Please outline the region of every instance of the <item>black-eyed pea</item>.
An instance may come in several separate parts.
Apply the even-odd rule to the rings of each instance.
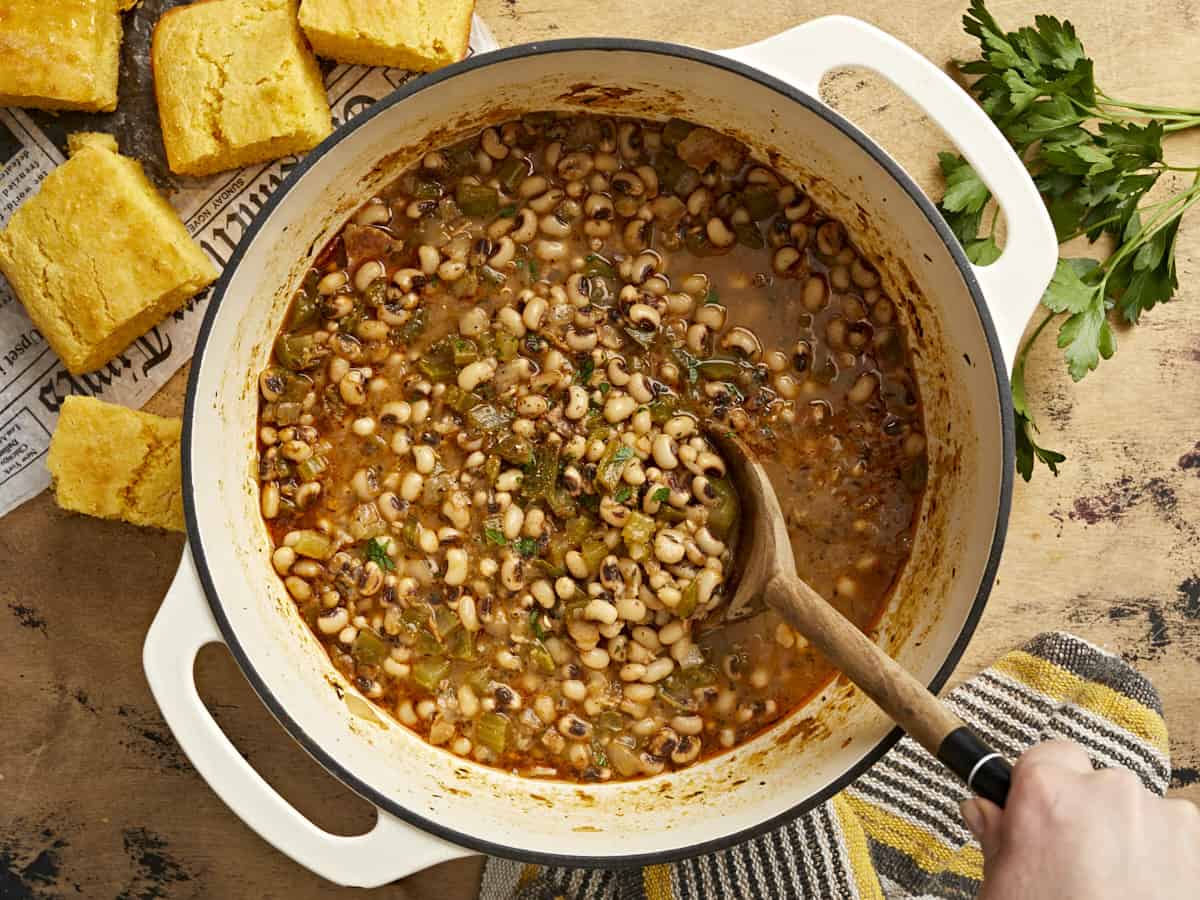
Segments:
[[[709,332],[708,325],[699,322],[695,322],[688,326],[688,330],[684,339],[692,353],[699,355],[708,355],[708,336]]]
[[[732,246],[736,240],[736,234],[729,227],[721,217],[715,216],[708,219],[705,230],[709,240],[715,247],[724,248]]]
[[[772,259],[772,268],[777,274],[784,275],[791,274],[797,271],[803,258],[802,254],[799,249],[789,244],[777,249]]]
[[[852,404],[861,405],[867,403],[875,394],[878,387],[878,379],[873,373],[862,373],[847,394],[847,398]]]
[[[280,489],[277,482],[272,481],[263,485],[261,493],[261,508],[262,516],[266,519],[270,519],[274,518],[278,515],[280,508]]]
[[[318,628],[322,634],[329,636],[339,633],[349,624],[349,614],[345,607],[338,607],[326,611],[320,614],[317,619]]]
[[[727,309],[723,304],[715,303],[707,303],[698,307],[693,316],[695,322],[705,325],[712,331],[720,331],[724,326],[727,315]]]
[[[623,528],[628,522],[632,511],[624,504],[616,502],[611,496],[606,496],[601,500],[599,510],[601,519],[616,528]]]
[[[525,583],[525,568],[521,559],[511,553],[506,553],[501,563],[500,572],[501,584],[510,591],[516,592],[523,588]]]
[[[345,271],[338,270],[338,271],[331,272],[321,278],[317,286],[318,293],[322,296],[332,296],[345,287],[349,281],[349,277]]]
[[[605,420],[612,424],[617,424],[626,420],[633,414],[637,407],[637,401],[630,395],[613,391],[608,397],[604,405],[603,413]]]

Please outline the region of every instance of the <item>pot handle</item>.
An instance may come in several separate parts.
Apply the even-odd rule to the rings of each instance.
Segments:
[[[972,267],[982,290],[1010,371],[1024,330],[1053,273],[1057,260],[1057,239],[1049,215],[1026,169],[1003,135],[973,99],[933,63],[891,35],[860,20],[840,15],[816,19],[754,44],[725,51],[724,55],[769,73],[819,99],[819,84],[822,76],[837,67],[854,66],[877,71],[903,91],[937,122],[984,180],[1006,216],[1008,238],[1003,254],[992,265]]]
[[[224,642],[203,592],[189,547],[185,547],[179,570],[149,630],[143,649],[143,665],[153,695],[175,737],[193,765],[221,799],[249,826],[282,853],[324,878],[343,886],[378,887],[435,864],[467,855],[471,852],[427,834],[379,808],[376,826],[361,836],[338,836],[318,828],[288,803],[245,760],[213,719],[197,693],[193,672],[196,655],[206,644]]]

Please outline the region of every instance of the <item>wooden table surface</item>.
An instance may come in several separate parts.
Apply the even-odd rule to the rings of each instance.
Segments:
[[[357,893],[327,885],[262,842],[221,803],[185,760],[148,693],[139,658],[143,637],[179,560],[183,538],[64,514],[43,494],[0,522],[0,898],[120,898],[353,897]],[[1119,653],[1149,675],[1162,694],[1171,731],[1175,794],[1200,799],[1200,406],[1200,215],[1197,210],[1178,237],[1180,291],[1176,302],[1152,312],[1137,331],[1119,330],[1119,353],[1079,386],[1070,384],[1052,341],[1045,340],[1028,367],[1030,392],[1048,444],[1069,455],[1059,479],[1039,471],[1030,485],[1018,482],[1003,562],[986,614],[956,677],[967,678],[1003,652],[1045,629],[1066,629]],[[567,0],[481,0],[480,11],[503,44],[589,34],[665,38],[713,49],[747,43],[824,13],[845,12],[876,23],[941,64],[974,51],[958,23],[966,0],[731,2],[696,0],[688,4],[623,0],[584,4]],[[1084,0],[992,0],[991,9],[1011,28],[1044,11],[1072,18],[1097,66],[1097,80],[1113,95],[1159,103],[1200,104],[1200,17],[1190,0],[1126,0],[1119,15]],[[224,650],[208,647],[196,667],[201,691],[234,743],[264,776],[319,825],[346,834],[364,832],[374,819],[370,808],[309,761],[265,712]],[[934,194],[939,188],[932,161],[948,142],[920,113],[877,78],[859,74],[831,81],[827,98],[887,147]],[[388,898],[472,897],[480,862],[446,864],[377,892]],[[179,373],[146,408],[162,414],[180,414],[186,373]],[[1167,156],[1181,164],[1200,163],[1200,133],[1171,139]]]

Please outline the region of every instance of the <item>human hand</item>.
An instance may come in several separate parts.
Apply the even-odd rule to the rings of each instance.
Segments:
[[[1070,742],[1047,742],[1027,751],[1014,766],[1010,793],[1004,810],[978,797],[962,802],[963,817],[983,848],[985,875],[980,900],[1184,900],[1200,893],[1200,811],[1194,803],[1178,799],[1162,799],[1148,792],[1134,774],[1124,769],[1094,770],[1083,748]]]

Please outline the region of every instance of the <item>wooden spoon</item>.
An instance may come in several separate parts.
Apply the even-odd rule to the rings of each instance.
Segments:
[[[743,442],[733,434],[715,429],[708,435],[722,453],[742,507],[738,556],[740,560],[737,587],[730,608],[739,609],[760,595],[918,743],[955,773],[977,794],[1004,807],[1009,788],[1012,766],[968,728],[963,721],[798,575],[783,513],[766,473]]]

